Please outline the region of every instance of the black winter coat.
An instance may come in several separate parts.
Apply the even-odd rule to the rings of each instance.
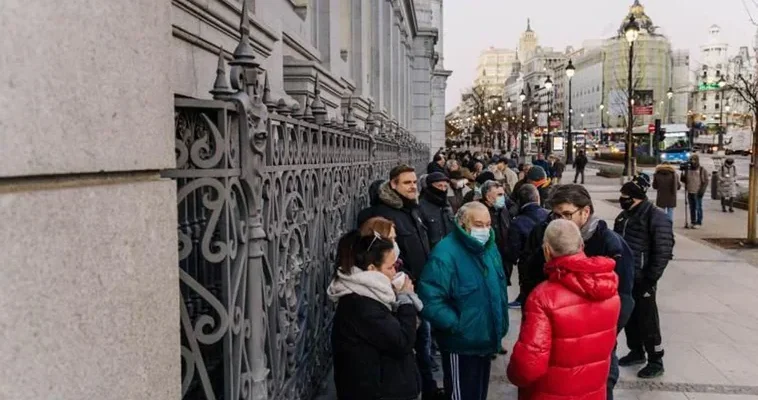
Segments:
[[[452,208],[448,202],[447,196],[447,192],[441,194],[432,192],[428,187],[422,194],[419,203],[419,208],[421,212],[423,220],[426,226],[430,248],[432,248],[448,234],[454,229],[454,218]]]
[[[379,204],[370,208],[370,212],[360,216],[365,219],[358,221],[358,226],[372,217],[382,217],[394,222],[397,236],[396,241],[401,251],[400,258],[402,259],[404,268],[410,271],[414,281],[419,278],[423,267],[426,263],[430,250],[427,228],[423,222],[422,214],[417,204],[402,199],[400,195],[391,188],[387,181],[380,186],[379,193]]]
[[[634,301],[632,295],[634,280],[633,252],[620,236],[610,229],[605,221],[599,220],[591,237],[584,241],[584,252],[588,257],[597,256],[604,256],[612,258],[616,261],[615,271],[619,278],[618,292],[621,300],[621,310],[617,326],[619,331],[626,325],[634,308]],[[542,249],[544,233],[548,225],[555,217],[551,214],[544,222],[535,226],[532,230],[522,251],[519,263],[519,270],[523,272],[524,278],[520,285],[522,295],[526,298],[536,286],[547,279],[544,269],[545,259]]]
[[[649,201],[644,201],[629,211],[622,211],[616,219],[614,225],[614,231],[623,237],[634,253],[635,282],[644,282],[650,285],[656,284],[663,274],[665,269],[672,257],[674,242],[672,223],[664,212]]]
[[[583,171],[587,165],[588,163],[588,159],[586,155],[578,155],[575,159],[573,165],[574,166],[576,170]]]
[[[401,305],[394,314],[383,304],[373,299],[355,294],[350,294],[340,299],[335,314],[331,337],[334,362],[334,376],[338,400],[416,400],[421,390],[420,379],[413,350],[416,337],[417,311],[413,305]]]
[[[507,206],[501,209],[495,209],[494,207],[490,207],[483,201],[479,201],[488,208],[491,219],[491,226],[495,234],[495,241],[498,250],[501,256],[501,260],[506,271],[512,270],[512,263],[508,262],[508,258],[506,256],[508,240],[509,240],[509,232],[511,221],[511,217]]]

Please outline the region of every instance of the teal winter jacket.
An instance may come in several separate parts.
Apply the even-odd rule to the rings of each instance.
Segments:
[[[490,231],[490,238],[484,246],[456,224],[456,228],[435,246],[422,272],[417,291],[424,305],[422,316],[430,322],[435,331],[435,337],[441,350],[458,354],[473,355],[492,355],[501,350],[501,340],[506,334],[509,327],[507,285],[501,258],[496,245],[494,232]]]

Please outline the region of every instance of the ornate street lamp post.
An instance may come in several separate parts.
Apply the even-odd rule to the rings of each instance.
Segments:
[[[720,114],[719,127],[720,127],[718,135],[718,150],[723,152],[724,148],[723,146],[724,144],[724,133],[725,129],[723,122],[724,97],[724,90],[727,84],[723,74],[718,82],[720,93]]]
[[[552,101],[553,95],[552,91],[553,87],[553,83],[549,76],[545,80],[544,86],[548,92],[548,101],[547,124],[547,132],[545,136],[545,155],[546,157],[551,154],[552,150],[552,144],[550,132],[550,124],[552,113],[553,106]]]
[[[634,155],[633,126],[633,106],[634,102],[633,95],[632,79],[634,59],[634,43],[639,36],[639,27],[634,16],[631,16],[629,21],[624,29],[625,37],[629,44],[628,75],[627,73],[628,95],[627,136],[627,141],[625,153],[625,174],[630,181],[633,174],[633,159]]]
[[[519,153],[522,158],[526,156],[525,149],[525,131],[524,133],[526,122],[526,104],[525,106],[526,95],[525,91],[522,89],[519,96],[522,106],[522,123],[524,124],[521,129],[520,142],[520,148]]]
[[[568,106],[569,110],[568,115],[567,137],[566,158],[566,164],[573,164],[573,143],[572,120],[573,109],[572,108],[572,79],[575,73],[575,67],[574,67],[571,59],[569,59],[568,64],[565,70],[567,76],[569,81],[569,89],[568,94],[569,102]]]
[[[509,153],[512,149],[511,142],[512,120],[511,111],[512,103],[509,97],[506,103],[506,108],[507,112],[506,114],[506,118],[508,129],[506,133],[506,148]]]

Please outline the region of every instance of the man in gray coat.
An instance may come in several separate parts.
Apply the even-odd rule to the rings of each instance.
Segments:
[[[702,226],[703,215],[702,206],[702,202],[709,183],[709,174],[700,163],[698,155],[692,155],[688,167],[686,171],[682,173],[681,180],[684,183],[690,210],[690,216],[693,229],[697,229]]]

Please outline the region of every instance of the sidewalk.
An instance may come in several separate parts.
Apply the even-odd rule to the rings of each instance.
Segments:
[[[742,400],[758,399],[758,336],[754,332],[758,331],[758,297],[754,294],[758,283],[758,269],[735,257],[678,234],[675,249],[676,259],[671,262],[660,284],[659,304],[666,356],[664,360],[667,372],[660,379],[645,381],[636,378],[636,368],[622,368],[621,379],[616,391],[616,399]],[[493,365],[490,399],[515,399],[515,391],[505,377],[506,355]],[[618,193],[617,186],[589,184],[597,215],[611,222],[621,209],[601,200],[609,197],[611,189]],[[521,311],[511,309],[511,328],[506,341],[511,348],[518,334]],[[627,351],[623,332],[619,339],[618,355],[624,355]],[[508,293],[512,299],[517,295],[516,289]]]

